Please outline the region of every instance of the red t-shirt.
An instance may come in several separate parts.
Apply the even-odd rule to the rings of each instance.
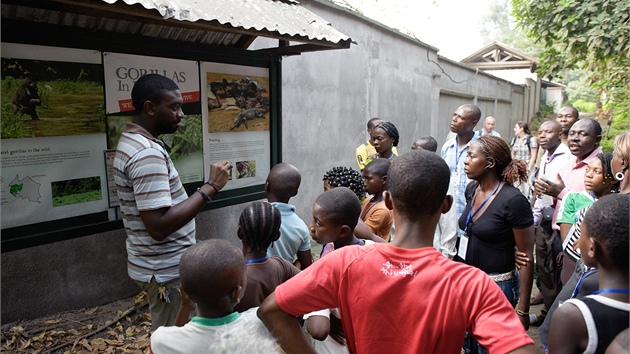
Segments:
[[[349,351],[355,353],[460,353],[465,331],[472,333],[489,352],[508,352],[534,342],[524,330],[513,309],[497,285],[484,273],[473,267],[447,259],[433,248],[405,249],[381,243],[362,247],[345,247],[330,254],[291,279],[276,288],[275,294],[278,304],[284,311],[297,316],[319,309],[336,307],[340,309]]]

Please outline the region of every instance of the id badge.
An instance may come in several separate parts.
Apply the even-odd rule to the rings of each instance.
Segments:
[[[456,171],[452,173],[451,172],[450,181],[450,187],[451,191],[457,191],[459,190],[460,178],[459,173],[460,172]]]
[[[466,258],[467,249],[468,245],[469,238],[465,232],[460,238],[459,246],[457,255],[463,260],[467,259]]]

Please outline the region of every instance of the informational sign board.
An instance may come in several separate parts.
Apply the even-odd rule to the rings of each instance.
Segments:
[[[4,245],[11,240],[35,234],[40,243],[50,233],[57,235],[72,227],[72,235],[81,235],[81,227],[93,233],[92,225],[119,219],[117,193],[113,178],[113,161],[118,141],[127,124],[132,122],[136,113],[131,98],[132,87],[141,76],[152,73],[170,78],[177,84],[182,95],[184,116],[176,133],[158,136],[170,149],[169,154],[185,187],[190,190],[207,180],[211,164],[225,159],[232,163],[231,178],[214,207],[240,203],[260,194],[271,167],[273,152],[271,146],[272,97],[269,68],[263,67],[68,48],[2,43],[2,89],[0,93],[3,123],[0,150],[1,176],[1,224]]]
[[[200,66],[202,85],[204,92],[202,99],[202,109],[204,136],[204,164],[208,166],[216,161],[229,160],[234,167],[232,171],[232,180],[226,185],[225,190],[264,184],[270,169],[270,118],[269,71],[265,68],[202,62]]]
[[[96,51],[2,43],[2,113],[3,125],[1,145],[1,223],[2,229],[104,211],[108,208],[105,168],[101,157],[107,143],[104,126],[101,54]]]

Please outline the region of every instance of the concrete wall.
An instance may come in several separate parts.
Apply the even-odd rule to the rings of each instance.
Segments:
[[[6,253],[2,253],[1,262],[1,302],[2,324],[23,319],[29,319],[63,311],[101,305],[135,295],[140,291],[138,287],[127,275],[127,256],[125,247],[126,233],[121,229],[116,231],[92,235],[79,238]],[[239,215],[244,206],[237,205],[219,210],[205,212],[196,218],[197,232],[197,239],[221,238],[230,240],[240,248],[241,244],[236,235],[236,229]]]
[[[554,112],[558,112],[562,107],[564,102],[563,91],[564,87],[547,87],[546,90],[546,104],[554,106]]]
[[[453,111],[462,103],[479,103],[483,108],[482,115],[497,114],[497,129],[507,140],[512,132],[513,121],[522,115],[529,104],[526,100],[537,95],[523,95],[523,88],[496,77],[469,68],[437,55],[437,49],[340,8],[317,1],[303,1],[302,5],[326,19],[336,28],[357,42],[350,49],[319,52],[284,58],[283,63],[282,101],[283,129],[282,133],[283,161],[294,164],[301,172],[303,177],[300,192],[291,202],[296,205],[299,216],[309,223],[311,203],[323,190],[322,175],[333,166],[355,166],[354,149],[366,140],[366,121],[376,116],[395,123],[401,135],[399,149],[401,153],[408,151],[414,137],[433,135],[441,145],[446,140]],[[37,317],[60,311],[99,305],[136,294],[139,288],[126,276],[125,232],[120,230],[2,254],[2,323]],[[237,220],[244,205],[238,205],[201,213],[197,219],[197,239],[222,238],[238,244],[236,233]],[[263,40],[258,40],[251,49],[269,46]]]

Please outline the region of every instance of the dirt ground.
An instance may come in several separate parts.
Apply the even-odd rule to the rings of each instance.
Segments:
[[[536,352],[542,354],[546,353],[545,352],[544,348],[538,336],[537,332],[539,327],[534,327],[530,326],[528,333],[530,337],[534,340],[535,344]],[[538,305],[534,305],[530,306],[530,313],[534,313],[538,315],[543,307],[543,303]],[[539,292],[534,284],[532,291],[532,297]]]
[[[137,296],[121,300],[93,308],[68,311],[32,320],[20,321],[3,325],[2,329],[0,351],[8,353],[48,353],[55,354],[78,353],[132,353],[137,354],[148,353],[149,340],[151,324],[148,315],[148,306],[145,295],[142,293]]]
[[[32,320],[10,323],[2,326],[1,342],[0,351],[8,353],[41,353],[60,354],[75,353],[79,354],[90,353],[130,353],[139,354],[148,353],[149,340],[151,327],[148,315],[148,305],[145,297],[143,293],[136,296],[93,308],[64,312]],[[543,354],[544,350],[537,334],[538,327],[530,327],[528,334],[534,339],[537,352]],[[533,305],[530,311],[538,314],[543,305]]]

